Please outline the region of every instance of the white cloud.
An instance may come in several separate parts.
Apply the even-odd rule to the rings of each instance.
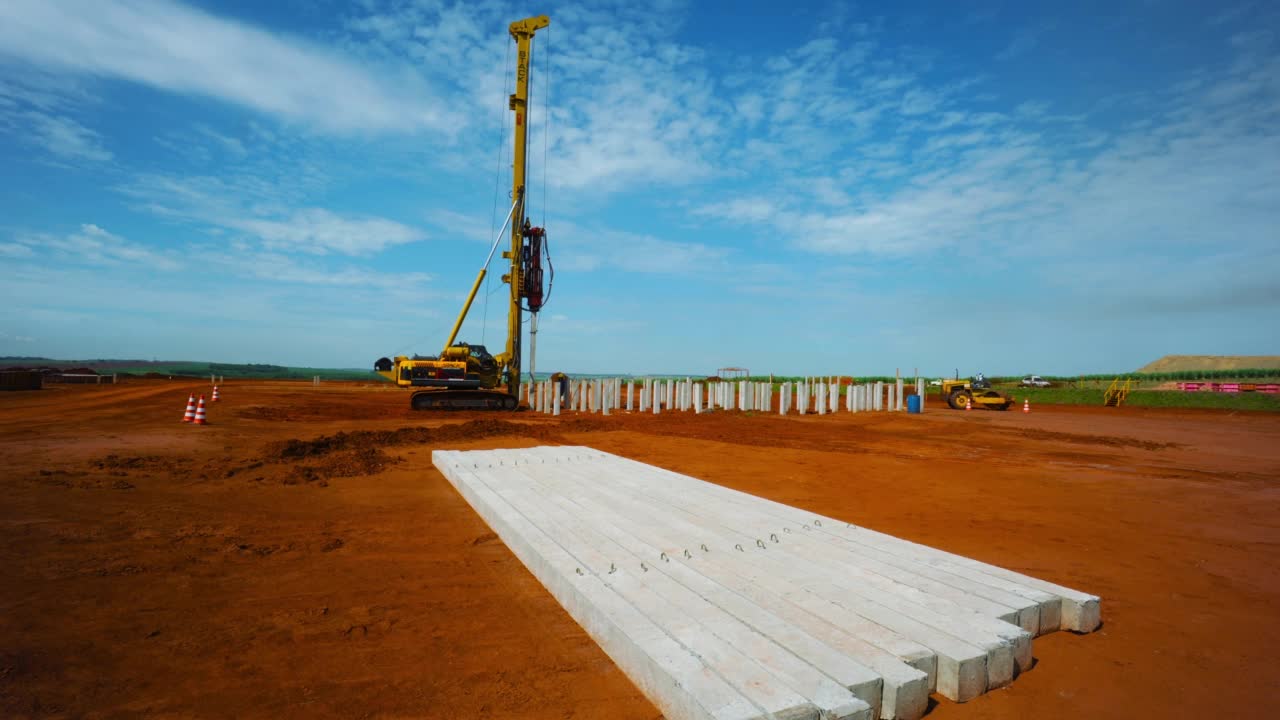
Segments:
[[[74,118],[91,99],[78,87],[42,72],[30,72],[0,78],[0,132],[9,133],[25,144],[43,148],[51,155],[54,162],[61,164],[98,163],[112,160],[113,154],[104,147],[101,136]]]
[[[15,258],[23,258],[32,257],[36,254],[30,247],[24,244],[11,242],[9,243],[0,243],[0,256]]]
[[[617,3],[587,7],[565,6],[557,8],[550,27],[539,32],[534,41],[529,129],[532,169],[540,182],[543,138],[551,161],[546,180],[553,187],[602,193],[647,184],[684,184],[716,174],[725,120],[731,116],[729,102],[719,98],[698,50],[670,41],[678,12],[664,18],[650,6]],[[451,84],[449,102],[471,121],[458,131],[466,137],[456,152],[435,158],[453,169],[490,167],[494,142],[510,143],[511,114],[505,101],[513,86],[509,37],[502,30],[511,19],[511,11],[491,3],[409,4],[390,3],[348,20],[352,48],[370,55],[427,67]],[[552,116],[547,124],[548,101]]]
[[[427,220],[439,229],[439,234],[445,237],[459,237],[483,243],[492,243],[496,236],[501,222],[505,219],[510,208],[498,208],[494,214],[492,224],[484,222],[482,218],[443,208],[434,209],[427,213]]]
[[[113,159],[113,154],[104,148],[99,134],[85,127],[70,117],[53,115],[33,111],[23,113],[30,133],[29,139],[41,145],[59,159],[70,161],[81,160],[93,162],[105,162]]]
[[[223,263],[225,271],[232,272],[274,282],[310,285],[375,288],[385,290],[402,290],[430,282],[431,276],[425,273],[387,273],[351,266],[331,268],[300,262],[295,258],[276,253],[255,253],[238,254]]]
[[[281,196],[279,188],[268,179],[251,176],[239,176],[227,180],[207,176],[181,177],[166,175],[141,175],[116,189],[138,203],[138,207],[157,215],[219,228],[258,242],[267,249],[321,254],[369,255],[391,247],[422,240],[427,236],[422,231],[385,218],[340,214],[324,208],[292,206],[289,196]]]
[[[248,152],[240,139],[221,133],[204,124],[196,124],[195,130],[206,138],[214,142],[214,144],[235,158],[243,158]]]
[[[560,222],[554,227],[553,247],[567,248],[564,253],[556,255],[553,259],[558,269],[584,272],[605,268],[615,269],[622,272],[669,275],[695,274],[724,268],[731,253],[729,249],[692,241],[674,240],[598,227],[583,227],[571,222]]]
[[[941,102],[937,96],[929,92],[917,89],[912,89],[905,94],[902,103],[902,112],[906,115],[921,115],[934,111]]]
[[[0,55],[49,70],[131,81],[173,92],[207,96],[324,130],[337,132],[429,129],[448,131],[462,122],[446,103],[438,102],[422,78],[403,69],[378,72],[308,40],[270,32],[167,0],[96,0],[92,2],[29,0],[8,0],[0,5]]]
[[[133,266],[147,270],[174,271],[181,269],[184,265],[170,252],[161,252],[139,243],[129,241],[94,224],[82,224],[78,231],[62,236],[43,234],[19,236],[16,243],[8,243],[10,256],[27,258],[34,257],[44,252],[52,252],[63,262],[75,265],[81,264],[120,267]]]
[[[1187,86],[1149,114],[1151,122],[1116,136],[1062,124],[1032,134],[1007,115],[969,116],[930,131],[907,157],[884,153],[883,161],[834,162],[828,175],[813,177],[787,175],[783,191],[704,205],[694,212],[737,225],[766,226],[798,248],[824,255],[916,256],[941,250],[1005,257],[1064,256],[1085,252],[1203,253],[1222,245],[1263,250],[1280,244],[1276,208],[1280,207],[1280,183],[1273,168],[1280,167],[1280,89],[1273,79],[1280,73],[1280,60],[1261,52],[1245,57],[1200,86]],[[819,210],[824,184],[835,181],[834,187],[856,187],[863,179],[870,180],[849,203]],[[901,183],[879,183],[895,171],[901,173]]]
[[[1011,61],[1033,50],[1038,46],[1041,35],[1046,31],[1044,27],[1032,27],[1018,31],[1008,45],[994,57],[999,61]]]
[[[350,255],[371,254],[392,246],[414,242],[423,238],[423,234],[419,231],[396,222],[380,218],[358,218],[344,217],[322,208],[305,208],[294,211],[286,217],[277,219],[253,218],[226,218],[222,222],[225,226],[243,231],[258,239],[269,249],[287,249],[319,254],[334,252]]]

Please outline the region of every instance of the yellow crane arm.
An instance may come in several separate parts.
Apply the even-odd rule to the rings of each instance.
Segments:
[[[525,197],[526,151],[528,124],[529,79],[533,37],[538,30],[548,27],[550,22],[547,16],[541,15],[510,23],[509,32],[517,47],[516,82],[515,91],[509,98],[509,108],[514,114],[515,141],[513,151],[513,171],[512,198]],[[508,393],[518,398],[521,367],[522,315],[520,300],[523,284],[521,269],[521,252],[523,243],[524,207],[512,222],[510,251],[504,251],[504,258],[511,260],[510,271],[502,280],[510,284],[510,293],[508,317],[508,334],[505,352],[498,356],[508,370]]]
[[[453,345],[478,291],[487,273],[488,267],[499,244],[502,240],[508,226],[521,203],[522,197],[517,197],[493,243],[484,264],[478,274],[468,296],[444,346],[445,351]]]

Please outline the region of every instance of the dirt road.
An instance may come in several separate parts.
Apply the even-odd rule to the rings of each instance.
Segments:
[[[0,394],[0,715],[7,717],[228,717],[659,718],[659,714],[540,586],[431,466],[430,450],[582,443],[1059,582],[1103,596],[1104,628],[1091,635],[1052,634],[1035,640],[1036,666],[1010,686],[961,706],[940,699],[929,719],[1256,717],[1280,701],[1280,672],[1272,661],[1280,630],[1280,418],[1275,415],[1061,407],[1007,413],[947,411],[934,401],[922,416],[869,414],[798,418],[733,413],[543,417],[532,413],[413,415],[404,392],[355,384],[227,383],[204,428],[179,423],[187,394],[207,387],[159,381]]]

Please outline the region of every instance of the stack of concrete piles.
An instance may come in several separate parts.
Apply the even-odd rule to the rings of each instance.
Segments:
[[[1005,685],[1032,665],[1031,638],[1060,628],[1089,633],[1100,625],[1099,597],[585,447],[546,447],[535,449],[432,453],[435,465],[574,618],[668,718],[733,719],[920,718],[933,691],[960,703]]]
[[[835,413],[841,408],[841,385],[836,378],[811,378],[796,382],[784,382],[776,390],[770,382],[739,381],[702,384],[688,379],[660,379],[624,380],[620,378],[576,380],[569,383],[567,393],[562,396],[558,385],[549,380],[524,385],[524,402],[535,411],[559,415],[562,408],[582,412],[607,414],[619,410],[659,413],[663,411],[706,412],[718,409],[770,412],[776,409],[784,416],[794,411],[802,415]],[[905,410],[905,382],[900,379],[893,384],[878,382],[845,386],[844,409],[848,412]],[[916,388],[922,387],[921,380],[916,379]]]

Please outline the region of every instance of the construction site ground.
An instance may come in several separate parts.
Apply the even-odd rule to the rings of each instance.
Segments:
[[[161,380],[0,393],[0,717],[25,717],[658,718],[658,712],[556,603],[431,465],[431,451],[581,443],[1101,595],[1104,626],[1092,635],[1051,634],[1034,640],[1036,666],[1011,685],[962,706],[940,699],[928,715],[932,719],[1259,717],[1280,702],[1280,675],[1273,658],[1280,635],[1280,415],[1264,413],[1058,406],[1006,412],[947,410],[932,396],[923,415],[870,413],[799,417],[729,412],[545,416],[529,413],[414,414],[402,389],[342,383],[229,382],[203,428],[180,423],[188,394],[209,387]]]

